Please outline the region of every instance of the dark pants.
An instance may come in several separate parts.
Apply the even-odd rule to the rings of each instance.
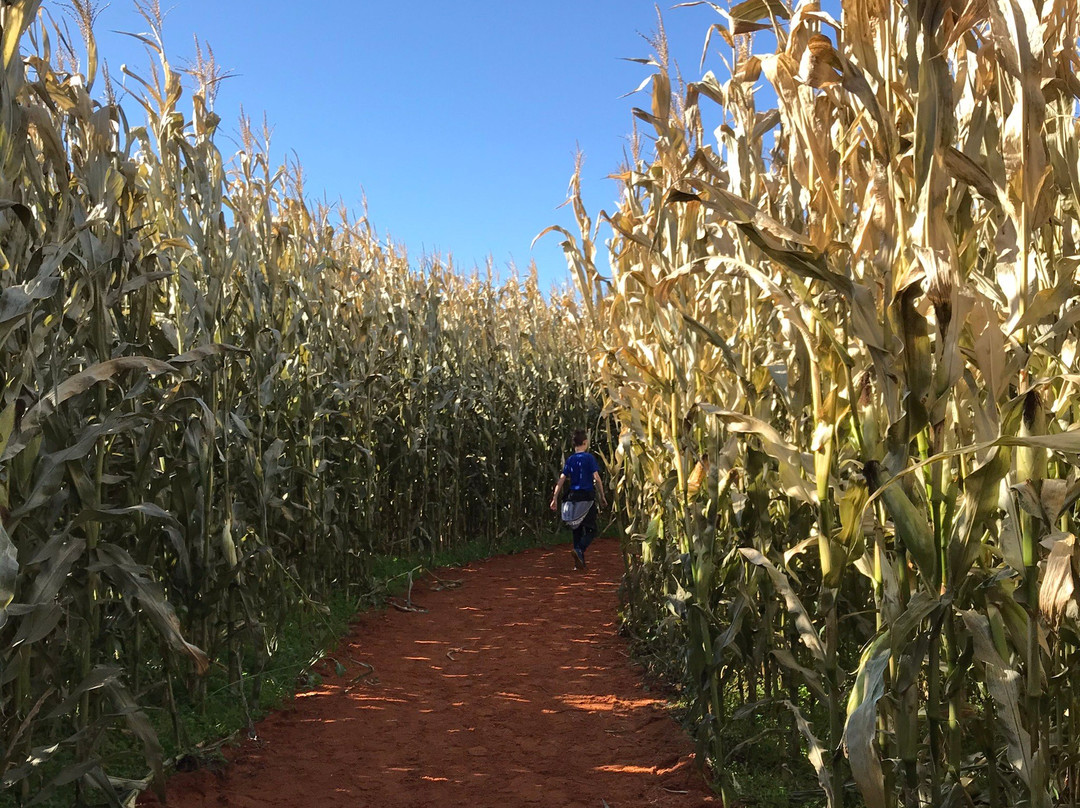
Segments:
[[[581,524],[573,530],[573,548],[579,550],[583,559],[585,551],[594,539],[597,529],[596,504],[590,509]],[[594,501],[594,491],[577,491],[571,490],[567,496],[567,501]]]

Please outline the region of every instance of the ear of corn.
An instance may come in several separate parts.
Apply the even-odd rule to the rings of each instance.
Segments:
[[[242,150],[228,163],[217,147],[213,92],[219,73],[210,60],[186,77],[164,55],[156,4],[146,4],[150,73],[127,72],[145,120],[90,95],[96,59],[90,4],[78,3],[90,49],[86,76],[48,56],[51,42],[68,41],[32,0],[6,0],[0,4],[0,369],[0,683],[0,770],[5,794],[24,800],[59,786],[108,789],[115,762],[103,760],[101,738],[134,738],[160,786],[163,750],[146,716],[148,706],[171,713],[204,703],[210,665],[243,702],[258,701],[261,671],[273,667],[277,633],[289,621],[317,619],[331,594],[361,596],[373,555],[419,553],[538,527],[547,510],[547,484],[562,458],[569,429],[595,418],[580,339],[588,327],[570,294],[542,294],[534,271],[501,283],[480,275],[460,276],[449,261],[432,257],[419,267],[364,219],[305,201],[300,167],[274,168],[267,155],[265,135],[242,122]]]

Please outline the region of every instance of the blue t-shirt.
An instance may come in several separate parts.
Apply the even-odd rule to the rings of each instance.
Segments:
[[[593,474],[599,471],[599,465],[594,456],[588,452],[579,452],[571,455],[566,461],[562,473],[570,479],[571,483],[570,490],[575,491],[590,491],[594,490]]]

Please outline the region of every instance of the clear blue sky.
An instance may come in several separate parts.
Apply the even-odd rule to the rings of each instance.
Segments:
[[[585,152],[584,195],[591,213],[612,208],[617,188],[606,176],[618,169],[631,127],[631,106],[648,106],[647,96],[621,98],[648,76],[650,68],[622,59],[651,55],[643,36],[656,32],[656,7],[647,0],[550,0],[538,3],[491,0],[386,2],[332,0],[303,4],[273,0],[171,0],[161,0],[169,10],[165,28],[166,46],[174,64],[194,57],[194,34],[211,45],[220,64],[236,75],[222,85],[215,108],[223,120],[222,135],[235,137],[240,106],[256,121],[265,113],[274,130],[272,149],[280,157],[295,151],[306,170],[308,196],[342,199],[356,211],[366,193],[372,222],[381,233],[406,244],[415,262],[426,252],[452,253],[460,266],[483,265],[489,253],[503,275],[512,260],[522,269],[535,257],[545,286],[569,279],[557,236],[549,235],[530,250],[532,238],[551,223],[572,227],[570,209],[555,210],[564,200],[578,145]],[[114,0],[97,21],[99,48],[115,79],[123,62],[137,71],[147,61],[138,42],[112,31],[145,31],[147,27],[127,0]],[[708,26],[721,18],[708,6],[677,9],[661,5],[672,51],[688,80],[698,79],[701,50]],[[724,70],[715,52],[723,41],[715,37],[705,69]],[[218,142],[227,154],[235,149],[225,138]],[[56,3],[45,4],[54,15],[60,13]]]

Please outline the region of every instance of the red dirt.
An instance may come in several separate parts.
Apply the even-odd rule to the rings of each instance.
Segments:
[[[420,583],[413,590],[413,602],[430,610],[426,613],[374,612],[361,615],[335,657],[350,668],[344,677],[328,676],[320,689],[298,695],[291,704],[257,725],[258,740],[228,751],[229,763],[223,770],[177,774],[168,781],[168,805],[173,807],[294,808],[343,805],[388,808],[423,806],[506,806],[615,808],[720,806],[694,767],[691,741],[665,710],[662,698],[645,690],[615,629],[616,592],[622,567],[616,539],[600,539],[590,548],[588,571],[574,571],[569,546],[534,550],[438,573],[463,582],[460,588],[437,591]],[[362,669],[351,660],[373,664],[375,673],[352,684]]]

